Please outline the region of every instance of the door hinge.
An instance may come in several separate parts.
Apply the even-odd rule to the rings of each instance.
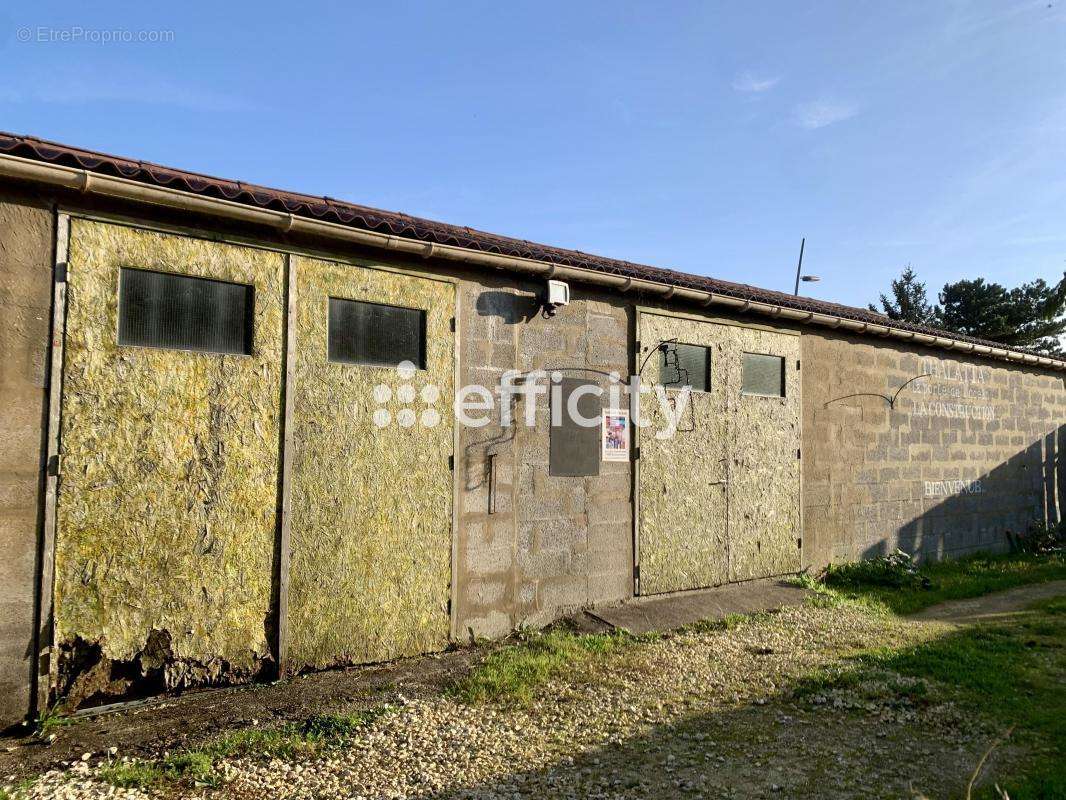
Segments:
[[[801,362],[802,361],[798,360],[796,362],[796,369],[799,370],[801,369]]]
[[[633,460],[635,461],[640,459],[640,452],[641,448],[639,446],[634,448],[633,449]]]
[[[54,279],[56,283],[63,283],[67,282],[67,263],[65,262],[55,263],[54,270]]]
[[[798,549],[802,549],[802,538],[797,538],[796,540]]]
[[[456,330],[457,326],[455,317],[450,318],[450,331],[454,333]]]
[[[801,459],[801,450],[799,447],[797,450],[797,459]]]
[[[47,464],[47,474],[50,476],[59,476],[61,469],[61,456],[58,454],[54,454],[49,457]]]
[[[454,455],[448,455],[448,467],[450,471],[454,471],[455,464],[454,463]]]
[[[640,581],[640,564],[635,564],[634,567],[634,578],[636,581]]]

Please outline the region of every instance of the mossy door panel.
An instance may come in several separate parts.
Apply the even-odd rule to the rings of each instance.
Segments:
[[[799,355],[799,336],[644,312],[640,316],[641,360],[661,343],[709,347],[710,377],[706,392],[692,391],[689,407],[672,438],[656,439],[656,432],[665,429],[665,413],[655,395],[643,395],[642,414],[652,424],[640,432],[639,503],[638,529],[641,594],[651,594],[698,588],[788,572],[799,568],[800,483],[799,474],[799,382],[794,368]],[[780,357],[785,368],[785,396],[775,397],[745,393],[744,362],[746,353]],[[659,353],[652,353],[641,376],[645,383],[668,383],[673,378]],[[667,397],[676,397],[676,391],[667,388]]]
[[[731,453],[729,497],[730,580],[738,581],[783,574],[800,568],[800,550],[796,542],[800,536],[800,385],[797,363],[800,355],[799,336],[730,325],[729,369],[737,391],[730,393]],[[746,392],[743,374],[745,354],[780,360],[785,396],[769,396]]]
[[[450,328],[455,306],[455,285],[397,273],[305,258],[293,258],[296,278],[294,318],[291,327],[295,349],[290,396],[292,419],[292,448],[288,658],[293,668],[374,661],[442,649],[449,639],[453,482],[448,460],[453,453],[454,335]],[[330,360],[330,299],[394,307],[424,313],[424,368],[402,378],[395,367]]]
[[[656,439],[656,433],[667,430],[665,411],[655,394],[645,394],[641,403],[642,414],[651,424],[640,432],[639,513],[640,593],[652,594],[717,585],[728,581],[727,494],[728,419],[725,412],[729,390],[727,373],[721,369],[723,346],[720,340],[721,326],[681,318],[641,313],[640,322],[641,360],[649,356],[641,379],[648,384],[668,383],[673,375],[665,376],[662,355],[651,351],[662,341],[707,347],[710,351],[710,391],[691,391],[689,406],[672,438]],[[667,389],[666,394],[672,403],[678,402],[680,391]]]
[[[270,610],[276,510],[283,329],[284,260],[276,253],[74,218],[71,223],[61,442],[63,465],[57,512],[55,608],[58,643],[99,643],[103,657],[130,662],[142,652],[150,640],[169,642],[165,678],[170,686],[256,672],[270,653],[266,632]],[[118,345],[119,272],[123,267],[221,280],[254,286],[252,354],[234,355]]]

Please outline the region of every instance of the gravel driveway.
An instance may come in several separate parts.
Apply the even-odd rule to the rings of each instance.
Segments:
[[[464,798],[566,797],[581,798],[912,797],[912,787],[935,799],[957,794],[994,733],[934,696],[912,705],[898,690],[898,677],[823,694],[794,692],[797,681],[819,669],[839,666],[850,653],[876,645],[896,646],[936,636],[942,626],[872,614],[855,608],[819,608],[806,606],[755,617],[732,628],[684,630],[607,655],[590,670],[547,684],[530,706],[461,705],[442,695],[407,698],[394,692],[381,696],[399,708],[362,727],[345,745],[307,759],[224,758],[215,765],[221,781],[217,787],[166,786],[148,791],[118,789],[98,779],[104,759],[97,755],[47,772],[22,792],[29,798],[196,796],[219,798]]]

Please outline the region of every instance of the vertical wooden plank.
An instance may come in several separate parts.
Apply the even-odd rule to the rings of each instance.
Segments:
[[[41,541],[40,580],[38,588],[38,616],[36,671],[36,713],[39,718],[47,710],[52,689],[56,683],[58,672],[58,660],[54,651],[54,571],[57,500],[61,468],[60,435],[64,342],[67,292],[67,269],[70,223],[69,215],[61,214],[57,216],[55,252],[48,405],[48,434],[43,526]]]
[[[641,465],[639,456],[641,431],[639,423],[641,408],[640,388],[642,384],[641,363],[643,359],[641,337],[641,311],[634,307],[631,337],[635,344],[633,349],[632,374],[636,378],[630,380],[630,387],[636,390],[630,394],[631,477],[632,518],[631,523],[633,567],[632,595],[637,596],[641,595],[640,576],[640,471]]]
[[[282,678],[287,675],[288,662],[289,622],[288,617],[291,516],[291,472],[293,456],[292,435],[292,388],[294,379],[295,359],[296,272],[293,256],[285,255],[287,285],[285,327],[285,371],[282,392],[282,417],[279,538],[278,547],[277,654],[277,677]]]
[[[454,642],[459,638],[457,597],[458,593],[459,523],[461,495],[460,475],[465,468],[465,452],[461,457],[460,434],[460,426],[457,420],[453,423],[452,438],[452,482],[451,548],[450,559],[451,577],[450,581],[448,607],[449,617],[449,639]],[[453,364],[453,396],[443,398],[444,414],[454,415],[453,404],[455,393],[461,379],[461,365],[460,346],[462,331],[461,286],[456,283],[452,300],[452,310],[454,325],[452,330],[454,355]]]

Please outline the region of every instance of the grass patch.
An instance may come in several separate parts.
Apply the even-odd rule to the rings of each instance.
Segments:
[[[748,615],[736,613],[731,613],[720,619],[706,619],[684,626],[683,630],[687,632],[700,633],[710,633],[733,630],[743,624],[764,615]]]
[[[14,785],[0,786],[0,800],[23,800],[26,796],[27,791],[33,783],[33,779],[26,779]]]
[[[1066,690],[1066,597],[1034,604],[1029,611],[1007,621],[962,628],[934,641],[900,649],[878,649],[856,656],[848,667],[813,674],[796,689],[799,696],[851,693],[863,697],[862,686],[881,684],[886,692],[919,704],[930,692],[950,698],[965,710],[995,722],[1003,730],[1016,725],[1014,739],[1024,742],[1032,754],[1025,763],[998,764],[992,777],[1016,800],[1048,800],[1066,797]],[[990,786],[982,796],[993,798]]]
[[[249,728],[227,733],[204,745],[197,751],[212,758],[241,757],[292,759],[315,754],[326,748],[341,744],[368,724],[395,710],[388,705],[347,713],[336,713],[315,715],[302,723],[292,723],[272,728]]]
[[[380,706],[354,712],[315,715],[302,723],[291,723],[271,728],[248,728],[226,733],[194,749],[179,751],[158,760],[124,760],[105,765],[99,772],[100,779],[120,788],[147,788],[176,783],[216,787],[220,781],[215,766],[220,759],[234,757],[293,760],[316,755],[329,748],[342,745],[366,725],[393,711],[392,706]]]
[[[318,750],[318,737],[307,735],[302,725],[293,723],[273,728],[249,728],[227,733],[204,745],[199,751],[213,758],[238,757],[250,757],[267,759],[276,758],[289,760],[312,754]]]
[[[1066,798],[1066,690],[1066,598],[1057,598],[1032,605],[1030,611],[1009,622],[980,625],[962,630],[925,645],[894,652],[874,653],[867,657],[869,661],[904,675],[929,678],[949,688],[964,706],[994,718],[1005,728],[1016,724],[1017,734],[1043,751],[1031,765],[1016,771],[1014,777],[1000,782],[1014,800],[1030,798]]]
[[[98,777],[103,781],[120,788],[133,788],[144,789],[159,785],[164,781],[164,774],[162,769],[154,762],[139,760],[119,761],[106,765],[100,769]]]
[[[643,640],[624,632],[597,634],[579,634],[562,626],[547,630],[521,633],[516,643],[492,651],[466,676],[454,682],[449,688],[449,693],[458,700],[469,703],[496,702],[531,703],[536,690],[559,675],[587,670],[593,665]]]
[[[47,738],[61,728],[70,726],[74,724],[76,720],[63,711],[61,705],[57,703],[47,710],[38,718],[37,723],[36,732],[37,736],[43,739]]]
[[[102,767],[97,775],[101,780],[119,788],[131,788],[146,789],[172,783],[182,783],[200,786],[217,786],[220,778],[214,770],[215,756],[203,751],[182,751],[168,755],[160,761],[130,759],[113,762]]]
[[[844,603],[857,603],[874,610],[885,610],[900,614],[910,614],[941,602],[977,597],[1027,584],[1066,579],[1066,558],[1060,553],[1042,556],[1017,554],[1003,555],[979,555],[957,560],[923,564],[917,568],[916,579],[908,579],[893,586],[880,565],[870,562],[834,566],[820,579],[805,575],[798,578],[797,583],[816,591],[810,602],[818,606],[832,606]]]

